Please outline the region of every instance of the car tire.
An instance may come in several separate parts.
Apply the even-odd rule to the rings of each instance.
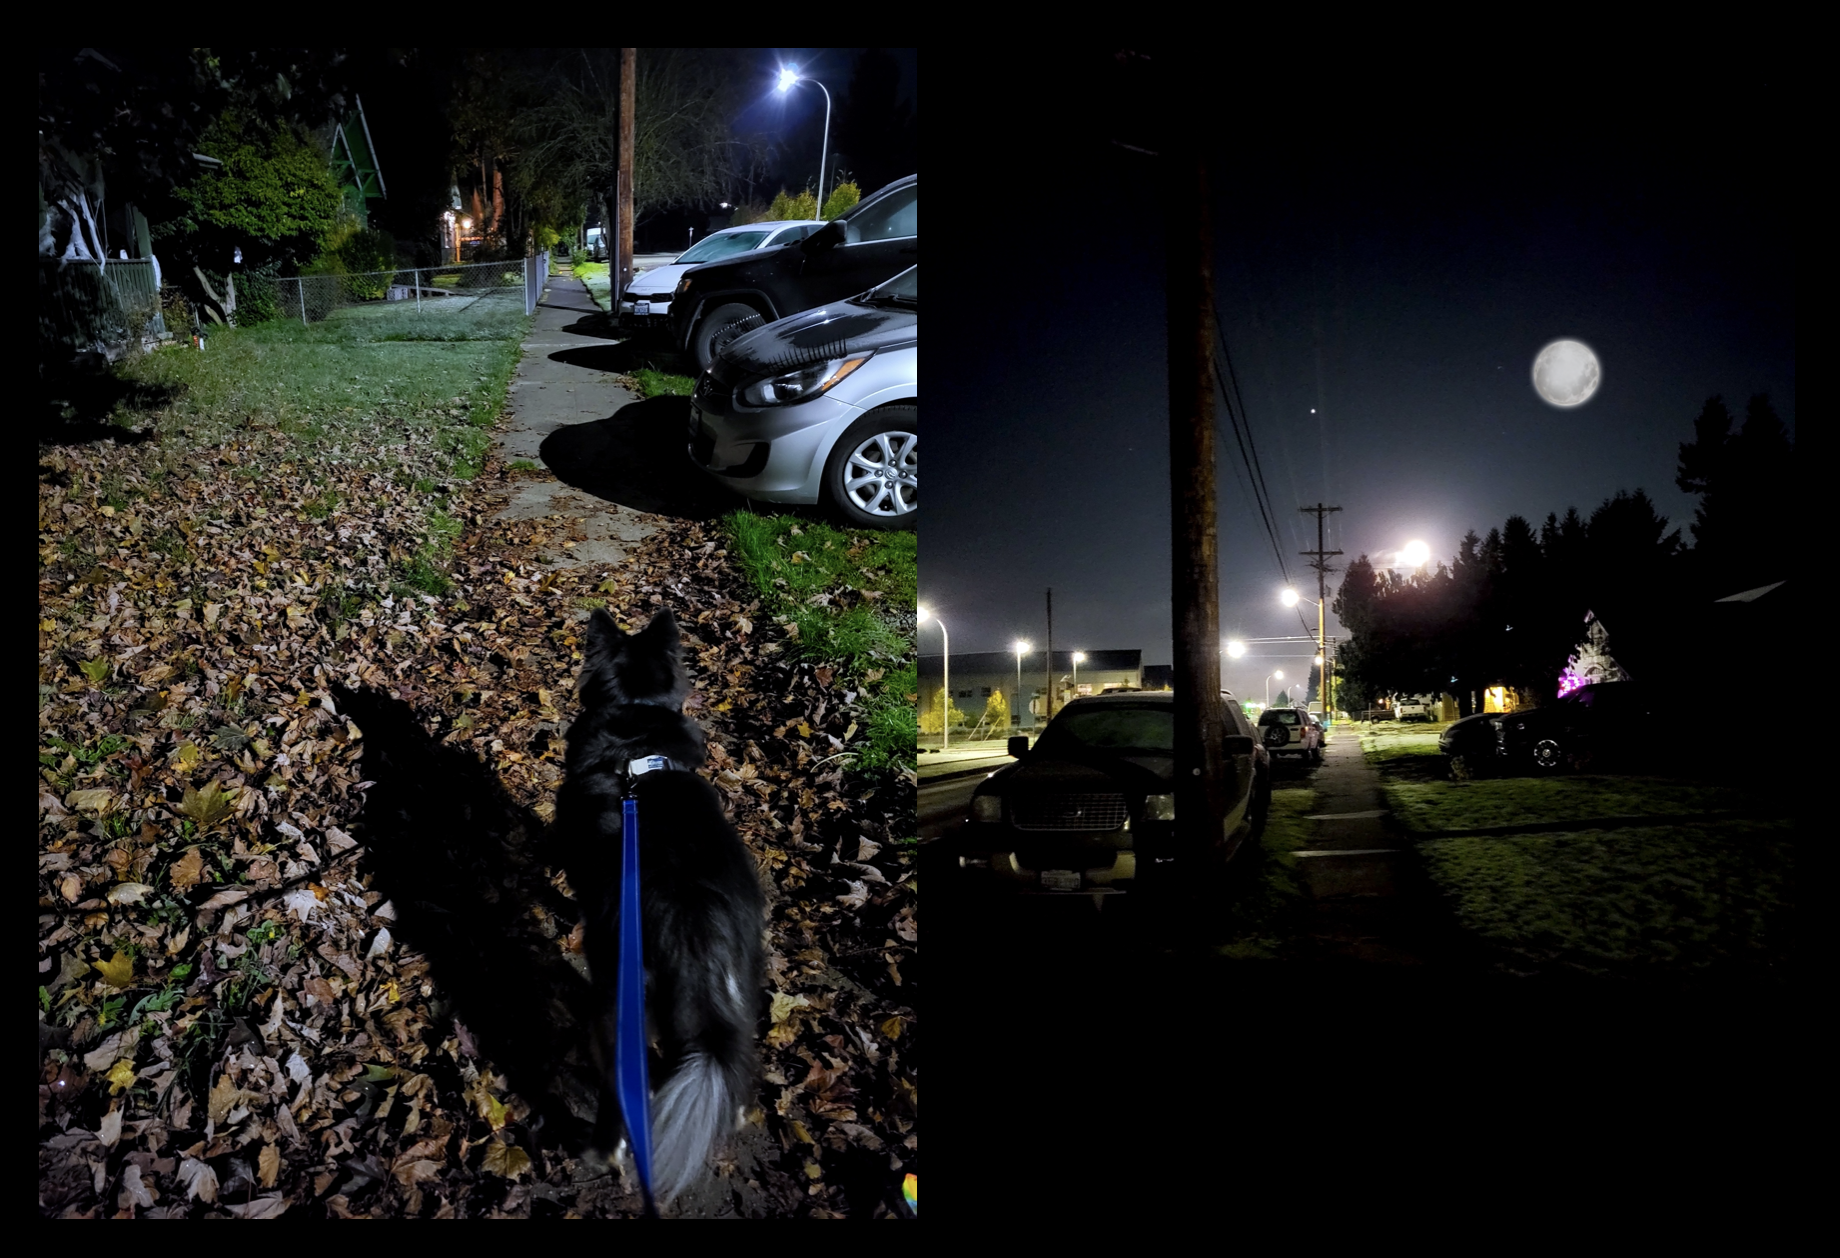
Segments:
[[[1552,738],[1543,738],[1536,741],[1531,750],[1531,760],[1536,770],[1543,773],[1556,773],[1567,767],[1570,757],[1559,740]]]
[[[728,341],[767,322],[751,307],[737,303],[728,303],[714,308],[703,315],[690,337],[690,348],[699,372],[706,371],[714,357]]]
[[[825,463],[823,496],[851,526],[884,529],[914,529],[917,515],[917,404],[884,406],[857,419],[836,441]]]

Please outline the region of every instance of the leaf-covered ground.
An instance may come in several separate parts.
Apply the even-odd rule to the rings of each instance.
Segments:
[[[781,618],[733,563],[724,525],[665,524],[618,569],[547,568],[566,523],[496,519],[511,474],[491,462],[477,481],[452,478],[477,447],[445,439],[422,407],[348,424],[228,424],[175,405],[138,441],[40,446],[39,750],[40,1210],[49,1215],[619,1216],[637,1210],[630,1184],[584,1151],[595,1108],[578,906],[546,847],[586,609],[600,603],[631,626],[668,604],[684,626],[694,715],[710,729],[711,769],[770,888],[769,991],[763,994],[763,1089],[727,1164],[681,1205],[687,1214],[874,1216],[898,1211],[902,1177],[917,1172],[911,770],[852,768],[891,682],[796,655]],[[829,596],[847,606],[863,595],[842,583]]]

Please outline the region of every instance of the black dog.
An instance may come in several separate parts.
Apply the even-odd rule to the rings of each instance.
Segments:
[[[656,1195],[666,1202],[700,1175],[716,1139],[734,1126],[754,1088],[756,1019],[764,980],[762,940],[765,902],[753,860],[725,816],[719,795],[694,769],[704,763],[704,733],[680,708],[690,689],[678,660],[678,627],[667,609],[637,634],[626,635],[603,610],[591,616],[582,675],[583,713],[568,731],[567,781],[558,796],[557,827],[568,872],[586,913],[586,949],[599,1001],[598,1031],[602,1048],[602,1144],[625,1130],[612,1083],[624,796],[630,784],[639,805],[641,895],[650,1037],[660,1048],[653,1072],[653,1165]],[[664,767],[635,766],[651,756],[669,760]]]

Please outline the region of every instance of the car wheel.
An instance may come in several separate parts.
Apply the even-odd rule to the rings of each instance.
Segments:
[[[1277,725],[1266,726],[1262,738],[1263,745],[1270,751],[1278,752],[1287,746],[1289,739],[1288,731],[1284,727]]]
[[[699,371],[706,371],[714,357],[729,341],[742,334],[764,324],[766,320],[750,307],[736,303],[718,306],[705,314],[691,335],[691,349]]]
[[[836,442],[826,462],[823,493],[836,509],[851,525],[883,529],[914,529],[917,511],[917,405],[892,405],[871,412],[854,422]]]
[[[1564,749],[1556,739],[1546,738],[1537,741],[1532,748],[1532,760],[1535,768],[1543,772],[1557,772],[1565,767],[1567,759]]]

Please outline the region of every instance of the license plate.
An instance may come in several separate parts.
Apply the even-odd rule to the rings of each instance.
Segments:
[[[640,301],[635,304],[635,314],[642,317],[650,315],[650,303],[647,301]]]
[[[1077,871],[1059,870],[1043,870],[1040,875],[1041,885],[1048,890],[1063,891],[1076,891],[1080,889],[1081,876]]]

